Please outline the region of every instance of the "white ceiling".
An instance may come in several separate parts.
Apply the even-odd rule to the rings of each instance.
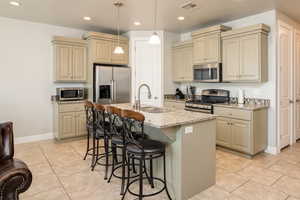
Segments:
[[[300,20],[300,14],[299,10],[300,0],[193,0],[197,4],[197,8],[193,10],[185,10],[179,7],[189,0],[158,0],[158,8],[157,29],[178,32],[183,32],[205,25],[219,23],[259,13],[276,8],[278,8],[292,17]],[[15,0],[21,3],[21,7],[15,7],[10,5],[8,0],[0,0],[0,16],[20,19],[69,27],[87,30],[112,32],[116,27],[116,11],[113,5],[114,0],[21,0]],[[153,30],[154,0],[121,0],[124,4],[120,11],[121,19],[121,27],[122,31],[135,30]],[[139,21],[143,24],[138,27],[133,25],[133,21]],[[89,16],[93,19],[90,21],[85,21],[81,18],[85,16]],[[178,16],[185,16],[185,21],[180,21],[176,20]]]

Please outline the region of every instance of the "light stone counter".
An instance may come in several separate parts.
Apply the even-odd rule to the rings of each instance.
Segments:
[[[137,111],[142,113],[145,117],[145,124],[156,128],[165,128],[183,125],[195,123],[210,120],[212,120],[216,118],[214,115],[196,112],[193,112],[180,109],[170,108],[164,108],[168,111],[167,112],[161,113],[151,113],[134,110],[131,105],[131,104],[126,103],[128,104],[115,104],[113,105],[122,109],[127,109]]]
[[[269,105],[252,104],[215,104],[212,106],[217,107],[222,107],[226,108],[239,109],[252,111],[256,110],[265,109],[269,108]]]

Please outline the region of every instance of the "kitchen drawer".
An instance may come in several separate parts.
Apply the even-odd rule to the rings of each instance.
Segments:
[[[252,120],[252,112],[250,111],[235,109],[219,107],[214,107],[214,114],[219,116],[232,118],[246,120]]]
[[[84,111],[84,103],[72,103],[70,104],[60,104],[59,107],[59,112],[71,112]]]

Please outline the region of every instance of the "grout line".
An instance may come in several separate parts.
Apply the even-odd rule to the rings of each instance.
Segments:
[[[58,175],[56,174],[55,170],[54,170],[52,165],[49,160],[45,154],[44,150],[40,147],[38,148],[40,148],[43,155],[46,159],[52,171],[56,177],[62,188],[65,194],[68,196],[69,200],[72,200],[70,196],[66,190]]]
[[[250,179],[249,179],[242,184],[233,190],[234,191],[228,192],[231,194],[246,184],[252,180]]]

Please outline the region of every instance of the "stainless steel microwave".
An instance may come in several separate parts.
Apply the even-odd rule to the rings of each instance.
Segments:
[[[57,96],[57,100],[60,101],[67,101],[84,100],[86,98],[87,94],[87,90],[84,88],[79,87],[77,88],[57,88],[56,90]]]
[[[193,71],[193,75],[194,81],[201,82],[222,82],[222,64],[220,63],[209,63],[211,64],[196,65],[194,66]]]

